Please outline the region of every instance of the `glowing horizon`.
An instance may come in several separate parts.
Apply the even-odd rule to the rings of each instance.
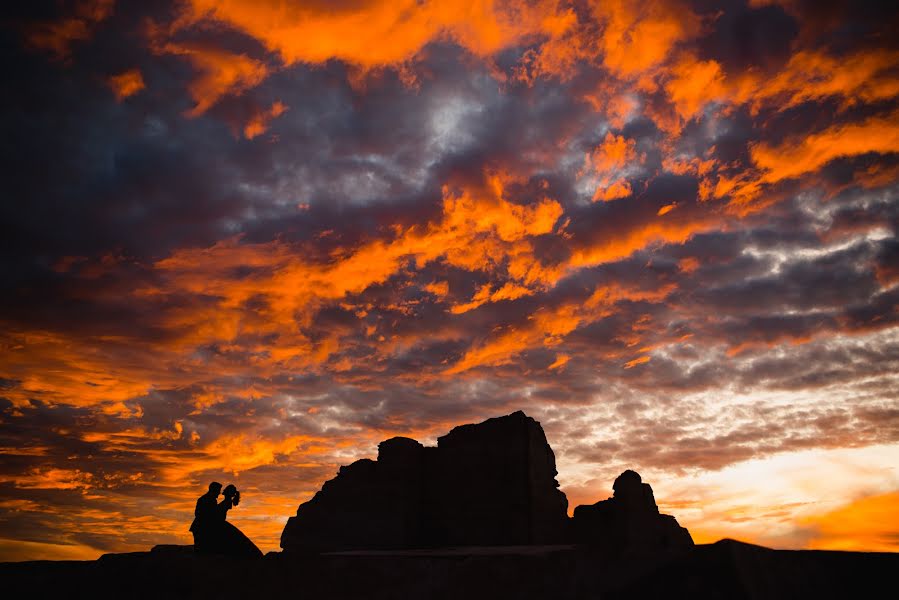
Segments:
[[[540,421],[556,454],[561,486],[573,506],[608,498],[615,475],[631,467],[652,485],[659,505],[704,543],[724,536],[775,547],[899,551],[899,124],[898,45],[888,37],[894,11],[837,1],[824,7],[798,0],[733,0],[712,5],[696,0],[364,0],[341,2],[174,0],[149,7],[104,0],[71,0],[51,9],[22,7],[2,28],[10,74],[3,115],[8,173],[0,331],[0,560],[84,558],[186,542],[194,503],[210,480],[236,483],[244,501],[228,516],[265,551],[276,550],[282,525],[343,464],[375,454],[377,442],[399,434],[429,444],[455,426],[521,410]]]

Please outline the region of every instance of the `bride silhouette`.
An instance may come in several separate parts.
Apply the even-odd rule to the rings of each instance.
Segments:
[[[262,556],[261,552],[250,539],[237,528],[226,520],[228,510],[239,504],[240,494],[233,484],[229,484],[223,491],[220,482],[211,482],[207,493],[197,499],[195,517],[190,529],[194,536],[194,548],[197,553],[224,555],[243,558],[257,558]],[[220,492],[224,498],[221,502],[216,502]]]

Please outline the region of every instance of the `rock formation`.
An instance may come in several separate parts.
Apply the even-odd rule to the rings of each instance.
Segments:
[[[284,551],[309,553],[345,550],[382,550],[457,546],[495,546],[582,543],[614,556],[693,546],[691,536],[671,516],[659,514],[651,489],[634,471],[626,471],[614,483],[614,498],[576,509],[572,520],[567,517],[567,497],[558,489],[554,455],[538,422],[520,412],[478,423],[460,426],[438,439],[437,447],[425,447],[413,439],[398,437],[380,443],[377,460],[363,459],[344,467],[288,520],[280,540]]]
[[[380,443],[377,461],[363,459],[343,468],[311,500],[301,505],[282,532],[281,547],[287,551],[320,551],[354,549],[385,549],[463,545],[498,545],[543,544],[563,541],[567,522],[567,499],[557,486],[554,455],[538,422],[520,412],[474,425],[462,425],[438,439],[437,447],[425,447],[413,439],[397,437]]]
[[[362,459],[339,469],[337,477],[325,483],[311,500],[299,506],[296,516],[289,519],[282,533],[281,545],[285,550],[318,551],[349,549],[385,549],[415,547],[425,544],[423,517],[426,488],[424,478],[426,470],[426,448],[416,441],[408,438],[397,437],[380,443],[377,461]]]
[[[641,476],[633,470],[626,470],[614,481],[612,498],[589,505],[578,506],[574,512],[571,529],[574,542],[589,544],[609,555],[630,555],[654,553],[660,551],[693,547],[693,541],[687,529],[681,527],[673,516],[659,513],[650,485],[642,482]]]

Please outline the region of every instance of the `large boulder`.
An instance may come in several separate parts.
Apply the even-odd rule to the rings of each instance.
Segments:
[[[519,411],[474,425],[463,425],[438,439],[437,447],[425,447],[409,438],[396,438],[380,443],[377,461],[363,459],[343,468],[311,500],[301,505],[282,533],[281,546],[285,551],[312,552],[357,549],[380,549],[426,547],[452,545],[499,545],[542,544],[564,541],[567,522],[567,499],[557,486],[554,455],[538,422]]]
[[[432,532],[432,541],[440,545],[494,545],[543,544],[563,541],[567,522],[567,498],[558,488],[554,454],[539,423],[519,411],[507,416],[490,419],[476,425],[461,425],[438,439],[434,475],[427,483],[435,519],[442,529]]]
[[[311,500],[299,506],[296,516],[289,519],[282,533],[281,544],[283,549],[310,552],[350,549],[388,549],[416,547],[424,543],[421,533],[423,519],[422,502],[425,448],[418,442],[409,438],[398,437],[379,443],[378,460],[363,459],[340,468],[336,477],[326,482]]]
[[[589,545],[610,556],[641,555],[693,547],[693,541],[687,529],[680,526],[673,516],[659,513],[650,485],[642,482],[641,476],[633,470],[626,470],[615,481],[613,487],[613,497],[593,504],[579,506],[575,509],[572,521],[572,531],[573,541]]]

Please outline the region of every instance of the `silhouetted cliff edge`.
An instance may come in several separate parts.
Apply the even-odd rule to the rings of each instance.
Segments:
[[[0,563],[0,581],[6,597],[143,598],[366,598],[489,599],[726,598],[869,598],[893,588],[899,565],[899,554],[773,550],[729,540],[699,547],[671,515],[659,514],[651,487],[634,471],[625,471],[614,481],[612,498],[575,508],[572,519],[567,516],[567,498],[558,488],[554,455],[538,422],[521,412],[455,428],[431,449],[405,437],[381,442],[377,460],[362,460],[345,467],[289,520],[282,535],[283,553],[270,553],[261,559],[243,560],[194,554],[191,546],[158,546],[147,552],[105,555],[96,561]]]

